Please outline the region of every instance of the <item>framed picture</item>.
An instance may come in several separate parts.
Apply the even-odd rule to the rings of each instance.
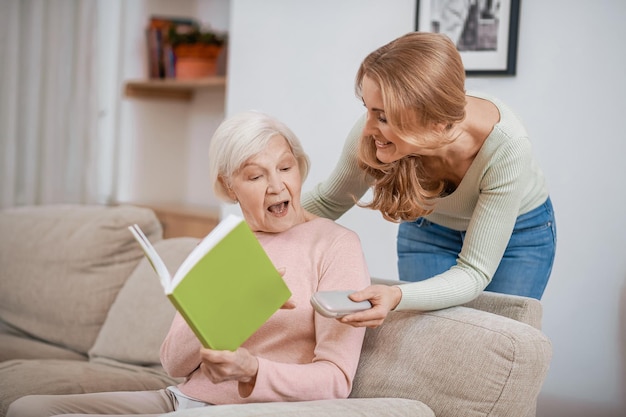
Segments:
[[[443,33],[449,36],[455,43],[460,53],[468,76],[473,75],[515,75],[517,51],[520,5],[520,0],[416,0],[416,30]]]

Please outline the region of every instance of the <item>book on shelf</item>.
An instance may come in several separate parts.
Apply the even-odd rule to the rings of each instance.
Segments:
[[[235,350],[265,323],[291,296],[291,292],[252,231],[242,217],[230,214],[218,224],[191,252],[172,276],[164,262],[136,223],[129,227],[161,281],[165,294],[193,331],[204,347],[219,350]]]
[[[199,27],[199,22],[194,19],[185,17],[165,16],[155,16],[150,17],[146,30],[146,37],[148,57],[148,74],[150,78],[175,78],[175,73],[174,69],[175,63],[175,58],[170,44],[168,40],[168,33],[171,27],[175,26],[183,31],[189,31]]]
[[[161,31],[154,28],[147,28],[146,31],[148,66],[149,78],[163,78],[164,73],[163,64],[163,60],[161,59],[162,49]]]

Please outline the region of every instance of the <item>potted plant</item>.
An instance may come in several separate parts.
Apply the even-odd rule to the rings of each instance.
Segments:
[[[168,37],[168,41],[172,49],[175,59],[175,76],[179,79],[192,79],[217,75],[217,61],[226,41],[226,34],[218,32],[206,27],[196,26],[191,27],[187,26],[173,25],[169,28]]]

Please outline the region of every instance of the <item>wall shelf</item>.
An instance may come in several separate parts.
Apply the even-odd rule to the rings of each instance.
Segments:
[[[204,238],[220,221],[220,207],[199,206],[180,203],[150,203],[130,202],[129,204],[151,209],[155,214],[159,220],[162,226],[164,238],[183,237],[189,237]]]
[[[130,98],[161,99],[187,101],[191,100],[196,90],[214,88],[225,88],[226,84],[226,76],[216,76],[212,77],[193,80],[161,79],[137,80],[131,80],[126,82],[124,92],[125,96]]]

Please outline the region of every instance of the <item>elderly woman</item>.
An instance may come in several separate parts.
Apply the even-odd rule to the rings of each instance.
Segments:
[[[315,313],[309,301],[315,291],[357,289],[369,285],[369,275],[357,235],[332,221],[314,216],[303,209],[300,202],[302,183],[308,172],[308,159],[297,138],[288,127],[273,118],[259,112],[245,112],[224,121],[212,137],[209,154],[210,180],[217,196],[226,201],[239,204],[244,217],[276,266],[284,271],[283,277],[293,295],[288,306],[278,311],[235,352],[204,349],[184,320],[177,313],[161,348],[161,362],[171,376],[185,378],[181,384],[156,391],[99,393],[52,396],[28,396],[15,401],[9,408],[8,417],[48,416],[65,414],[136,415],[157,415],[182,409],[220,404],[346,398],[350,392],[360,355],[364,334],[364,328],[354,328]]]

